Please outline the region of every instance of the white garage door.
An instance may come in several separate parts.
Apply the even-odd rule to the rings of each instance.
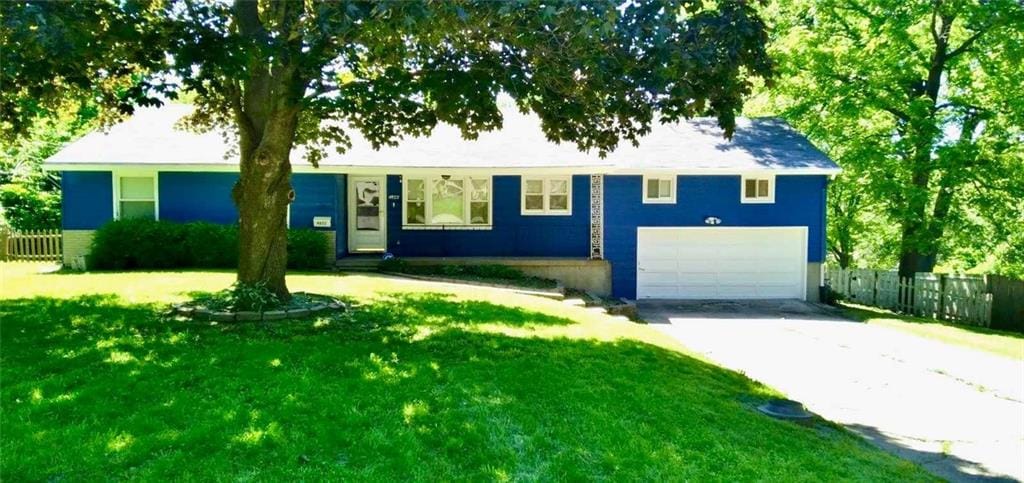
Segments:
[[[640,227],[638,231],[637,262],[637,297],[641,299],[734,299],[805,298],[807,227],[750,228],[696,227],[692,228]]]

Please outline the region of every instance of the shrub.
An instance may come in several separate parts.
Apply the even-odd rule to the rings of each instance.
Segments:
[[[836,306],[841,302],[845,300],[845,298],[843,294],[833,289],[830,285],[826,284],[827,285],[822,286],[820,291],[821,299],[820,301],[825,304]]]
[[[379,267],[378,265],[379,270],[386,272],[403,273],[408,273],[409,267],[408,263],[403,260],[396,258],[387,258],[380,262]]]
[[[276,309],[284,305],[279,297],[262,283],[248,284],[236,281],[230,288],[213,293],[196,295],[193,299],[193,303],[205,306],[210,309],[221,311],[250,311],[261,312]]]
[[[89,269],[112,269],[117,270],[179,268],[236,268],[238,262],[239,240],[237,226],[221,225],[203,222],[178,223],[138,219],[111,221],[96,232],[87,261]],[[323,267],[328,253],[325,234],[312,230],[289,230],[288,237],[289,268],[307,269]]]
[[[87,264],[89,268],[121,270],[151,268],[171,268],[187,266],[185,232],[182,225],[167,222],[141,219],[111,221],[99,229],[95,234],[90,252],[87,256]]]
[[[288,230],[288,267],[294,269],[312,269],[324,267],[328,254],[327,240],[323,233],[315,230]]]
[[[186,252],[189,256],[188,265],[198,268],[237,268],[239,247],[238,232],[236,226],[199,222],[183,224],[187,231],[184,242]]]

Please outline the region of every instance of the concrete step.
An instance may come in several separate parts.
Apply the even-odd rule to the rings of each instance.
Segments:
[[[336,269],[348,271],[376,271],[381,261],[379,257],[346,257],[337,260],[335,264]]]

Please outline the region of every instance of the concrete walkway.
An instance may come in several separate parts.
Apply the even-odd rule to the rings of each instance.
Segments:
[[[919,463],[934,474],[953,481],[1024,480],[1024,363],[907,334],[891,329],[841,319],[826,309],[801,302],[640,302],[639,315],[692,350],[787,394],[822,417],[843,424],[886,450]]]

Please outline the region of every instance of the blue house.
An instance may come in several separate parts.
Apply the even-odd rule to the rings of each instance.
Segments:
[[[657,125],[637,146],[624,145],[604,158],[546,140],[535,117],[506,111],[504,128],[467,141],[451,126],[439,125],[430,136],[406,139],[397,146],[376,150],[353,131],[352,147],[343,154],[331,153],[315,167],[306,163],[301,149],[292,154],[296,197],[290,208],[289,227],[322,230],[328,235],[335,261],[357,254],[391,253],[414,263],[506,263],[531,273],[562,279],[568,285],[625,298],[698,299],[772,298],[817,299],[825,250],[825,198],[828,179],[840,168],[780,119],[740,119],[733,139],[726,140],[712,119]],[[229,224],[238,219],[229,193],[238,176],[237,158],[220,132],[196,134],[177,129],[174,124],[191,110],[190,106],[172,104],[158,109],[143,109],[130,119],[103,132],[90,133],[47,160],[45,168],[62,173],[64,262],[75,266],[87,252],[94,231],[108,221],[129,216],[184,222],[199,220]]]

